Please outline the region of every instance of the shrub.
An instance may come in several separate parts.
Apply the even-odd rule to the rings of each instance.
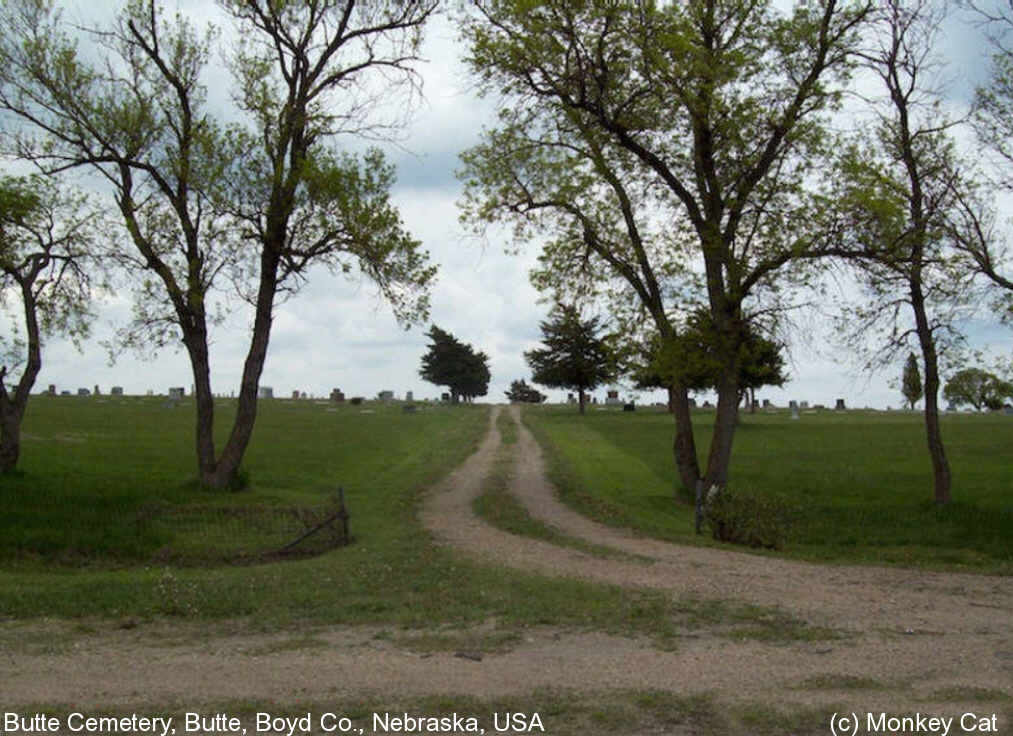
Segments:
[[[781,549],[786,542],[794,511],[785,498],[779,496],[727,489],[719,491],[713,489],[707,498],[704,514],[706,523],[714,539],[755,548]]]

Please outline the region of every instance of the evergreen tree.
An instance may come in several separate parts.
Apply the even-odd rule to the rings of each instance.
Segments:
[[[452,402],[456,403],[462,398],[469,401],[478,396],[486,396],[491,375],[488,366],[488,356],[482,352],[475,352],[471,346],[461,342],[451,334],[433,325],[427,335],[432,340],[427,353],[423,355],[420,376],[427,381],[450,389]]]
[[[586,392],[613,378],[615,374],[614,360],[606,341],[598,336],[601,326],[598,317],[583,321],[574,306],[557,305],[550,314],[550,319],[541,323],[545,348],[525,352],[525,358],[532,370],[534,382],[548,387],[572,389],[578,391],[580,413],[584,414],[585,396]]]
[[[904,368],[902,379],[902,392],[909,405],[909,409],[913,410],[916,402],[923,397],[923,387],[917,359],[914,353],[910,353]]]
[[[510,402],[515,403],[543,403],[548,397],[533,387],[528,385],[524,379],[512,381],[509,391],[504,392]]]

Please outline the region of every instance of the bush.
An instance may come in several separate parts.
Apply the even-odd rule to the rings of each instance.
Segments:
[[[708,494],[704,512],[705,521],[714,539],[755,548],[782,549],[786,542],[794,511],[785,498],[778,496],[726,489]]]

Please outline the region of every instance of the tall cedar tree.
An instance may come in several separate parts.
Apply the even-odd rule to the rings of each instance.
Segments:
[[[914,353],[910,353],[907,359],[902,376],[902,392],[908,404],[909,409],[913,410],[916,402],[921,399],[924,394],[920,371],[919,368],[917,358]]]
[[[471,69],[486,91],[505,100],[497,128],[486,133],[482,143],[464,154],[465,217],[478,227],[501,219],[515,224],[520,242],[550,236],[543,250],[543,283],[558,294],[583,277],[593,284],[617,277],[625,281],[664,340],[674,337],[669,279],[702,272],[708,307],[719,338],[718,409],[705,472],[700,474],[686,385],[672,386],[676,430],[673,452],[682,483],[690,489],[726,485],[742,381],[740,350],[759,293],[775,300],[788,292],[784,267],[819,256],[827,238],[812,203],[810,173],[828,153],[824,114],[838,105],[852,62],[851,51],[872,3],[831,0],[797,4],[786,16],[770,1],[732,0],[668,3],[645,0],[571,2],[567,0],[476,0],[464,20]]]
[[[483,352],[475,352],[471,346],[461,342],[451,334],[433,325],[427,335],[432,342],[421,360],[420,377],[439,386],[447,386],[450,390],[452,402],[457,404],[460,399],[469,401],[476,397],[486,395],[491,375],[488,366],[488,356]]]
[[[418,243],[406,233],[388,195],[394,174],[375,150],[359,158],[333,150],[333,140],[340,135],[382,135],[386,129],[370,117],[376,98],[404,86],[415,89],[414,65],[423,24],[435,9],[435,0],[421,2],[313,0],[297,3],[262,0],[222,0],[237,29],[230,67],[237,82],[232,97],[238,109],[216,118],[207,102],[206,67],[218,52],[214,28],[201,32],[180,12],[168,17],[157,0],[128,0],[111,27],[83,31],[63,21],[53,3],[36,0],[5,0],[0,18],[0,105],[25,125],[6,141],[5,153],[27,158],[48,172],[81,167],[94,171],[108,184],[133,248],[119,252],[118,262],[139,276],[134,320],[123,336],[127,344],[160,346],[181,341],[190,358],[196,401],[195,445],[200,483],[213,488],[232,487],[254,428],[259,380],[264,367],[277,302],[297,290],[314,264],[342,274],[357,270],[374,283],[404,323],[426,319],[427,286],[434,273]],[[234,287],[251,306],[253,314],[234,421],[219,455],[215,448],[213,395],[210,378],[210,330],[216,318],[215,292]]]
[[[578,391],[579,410],[582,415],[585,411],[586,392],[612,379],[615,375],[614,361],[607,342],[598,336],[601,327],[599,318],[583,320],[574,306],[557,305],[549,315],[549,320],[540,323],[545,348],[524,352],[525,359],[531,368],[533,382],[549,387],[571,389]]]
[[[21,424],[34,383],[41,369],[43,337],[48,334],[65,334],[76,340],[86,335],[92,316],[89,311],[96,261],[94,244],[97,239],[94,214],[88,211],[82,197],[61,190],[52,182],[37,176],[26,179],[0,178],[0,304],[7,306],[18,305],[20,313],[14,324],[23,323],[25,337],[12,340],[0,339],[0,473],[15,470],[20,454]],[[16,383],[8,388],[7,380],[20,366],[21,372]]]

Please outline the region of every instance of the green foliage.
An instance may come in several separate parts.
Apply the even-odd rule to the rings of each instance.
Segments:
[[[601,328],[601,318],[582,319],[576,307],[557,304],[550,314],[548,320],[541,322],[542,342],[545,347],[525,352],[525,359],[532,369],[534,382],[545,386],[578,390],[582,394],[613,378],[616,372],[614,359],[607,340],[599,335]]]
[[[970,405],[979,411],[984,409],[995,410],[1002,408],[1006,399],[1013,399],[1013,382],[1004,380],[987,371],[977,368],[966,368],[955,373],[947,382],[943,391],[944,398],[955,406]]]
[[[520,403],[533,403],[537,404],[545,401],[547,396],[543,394],[533,387],[528,385],[524,379],[512,381],[509,391],[505,392],[508,401]]]
[[[486,395],[491,377],[488,366],[488,356],[483,352],[475,352],[472,346],[461,342],[451,334],[433,325],[427,334],[431,341],[428,351],[422,356],[420,374],[423,379],[439,386],[447,386],[455,403],[461,398],[467,400]]]
[[[667,340],[653,340],[647,352],[649,362],[634,371],[634,378],[639,388],[667,388],[677,380],[692,390],[699,391],[716,388],[724,361],[731,347],[723,346],[721,333],[716,329],[709,310],[699,309],[691,313],[683,329]],[[745,333],[736,349],[740,367],[740,390],[783,385],[787,378],[781,344],[761,336],[754,325],[748,322],[743,329]]]
[[[902,392],[909,405],[909,409],[913,409],[916,402],[921,399],[924,394],[917,357],[913,353],[909,353],[904,369],[902,377]]]
[[[785,546],[789,534],[793,511],[786,499],[780,496],[725,488],[707,497],[705,509],[705,522],[715,540],[756,548],[779,550]]]

